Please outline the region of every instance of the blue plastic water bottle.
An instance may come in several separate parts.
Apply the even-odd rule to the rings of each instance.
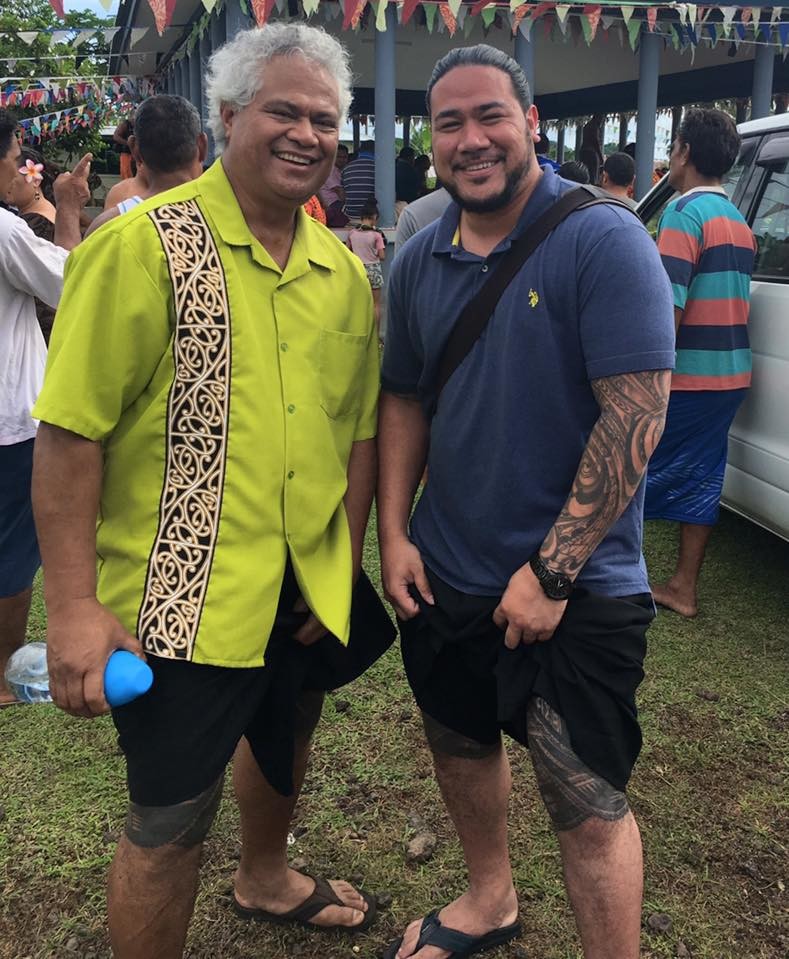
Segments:
[[[24,645],[9,658],[5,673],[6,682],[13,693],[21,702],[30,703],[51,702],[46,659],[46,643],[35,642]],[[147,664],[126,650],[115,650],[108,659],[104,675],[104,691],[107,702],[112,707],[125,705],[148,691],[153,683],[153,672]]]

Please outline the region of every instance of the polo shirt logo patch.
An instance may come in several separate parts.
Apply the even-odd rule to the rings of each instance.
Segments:
[[[530,288],[528,296],[529,300],[529,304],[532,309],[536,308],[539,303],[540,299],[539,294],[535,290]]]
[[[158,527],[151,553],[138,620],[137,635],[146,651],[164,658],[191,660],[193,653],[217,541],[224,483],[229,415],[231,355],[230,318],[226,282],[217,247],[197,202],[193,200],[161,206],[148,214],[157,229],[168,264],[174,297],[175,325],[173,340],[174,375],[167,403],[168,440]]]

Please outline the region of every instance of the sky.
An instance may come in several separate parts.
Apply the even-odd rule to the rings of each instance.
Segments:
[[[104,6],[97,0],[64,0],[64,11],[71,12],[83,10],[88,10],[100,16],[116,16],[119,4],[119,0],[113,0],[109,10],[105,10]]]

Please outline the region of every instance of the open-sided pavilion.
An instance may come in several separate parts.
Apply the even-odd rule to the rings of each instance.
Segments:
[[[511,53],[526,70],[542,120],[560,121],[595,114],[637,113],[636,194],[642,196],[651,185],[655,139],[655,119],[658,109],[725,99],[750,100],[751,119],[771,113],[774,93],[788,90],[789,3],[724,7],[679,3],[599,3],[582,5],[526,0],[451,0],[439,3],[403,0],[248,0],[147,0],[121,0],[110,73],[154,76],[161,91],[185,95],[205,114],[203,68],[213,50],[240,31],[271,20],[306,18],[339,36],[350,51],[356,81],[352,116],[375,116],[376,144],[376,191],[384,227],[394,223],[395,118],[424,115],[424,89],[435,61],[454,45],[485,42]],[[143,35],[145,53],[134,52]]]

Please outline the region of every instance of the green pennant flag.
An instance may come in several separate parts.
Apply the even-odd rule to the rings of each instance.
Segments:
[[[462,0],[448,0],[448,4],[451,11],[456,19],[458,16],[461,5]]]
[[[585,14],[581,14],[580,19],[580,23],[587,46],[591,45],[592,35],[592,26]]]
[[[634,7],[630,5],[622,5],[620,8],[622,15],[624,21],[626,25],[629,25],[632,15],[634,11]]]
[[[380,0],[376,9],[376,29],[380,32],[385,32],[387,28],[386,23],[386,11],[388,0]]]
[[[466,16],[463,23],[463,29],[465,38],[468,39],[472,32],[476,23],[476,18],[472,16]]]
[[[430,33],[433,33],[437,11],[437,4],[433,3],[427,3],[422,5],[425,13],[427,26]]]
[[[642,21],[635,19],[630,19],[627,25],[629,40],[632,50],[635,51],[642,24]]]
[[[481,16],[485,27],[490,27],[494,20],[497,12],[495,6],[490,5],[482,9]]]

